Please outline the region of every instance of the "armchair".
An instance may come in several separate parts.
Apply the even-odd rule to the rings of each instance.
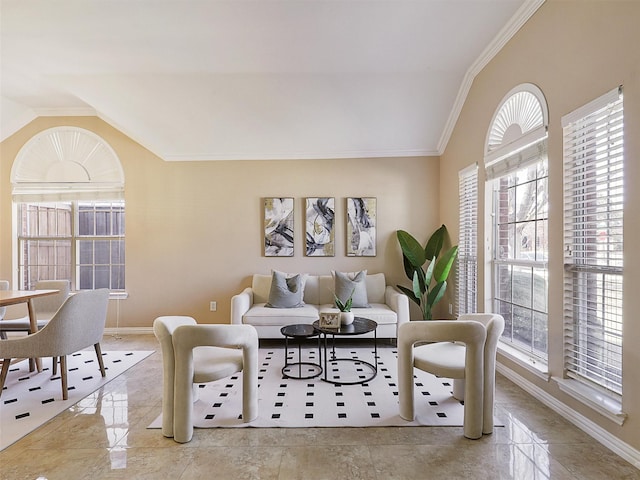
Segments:
[[[400,327],[398,341],[398,371],[400,416],[405,419],[413,420],[415,415],[414,396],[413,367],[418,368],[436,375],[454,379],[454,398],[464,397],[464,434],[466,438],[476,439],[493,432],[493,419],[495,380],[495,361],[498,340],[504,329],[504,318],[496,314],[468,314],[459,316],[458,320],[422,321],[411,322]],[[416,342],[433,342],[417,346]]]
[[[243,407],[242,416],[245,423],[254,420],[258,414],[258,337],[255,328],[249,325],[198,325],[193,317],[179,316],[164,316],[156,318],[153,326],[155,335],[161,344],[163,367],[162,434],[167,437],[173,437],[176,442],[183,443],[189,442],[193,437],[192,405],[194,401],[193,390],[194,384],[205,383],[225,378],[237,372],[243,371]]]

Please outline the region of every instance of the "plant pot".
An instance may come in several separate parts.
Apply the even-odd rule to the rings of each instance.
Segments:
[[[352,312],[342,312],[341,311],[340,316],[341,325],[350,325],[354,320],[354,313]]]

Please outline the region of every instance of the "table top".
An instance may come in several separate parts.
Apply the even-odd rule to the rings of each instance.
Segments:
[[[0,290],[0,306],[8,306],[26,302],[33,298],[58,293],[60,290]]]
[[[295,324],[291,325],[288,325],[281,328],[281,333],[285,336],[295,338],[307,338],[312,337],[318,334],[318,332],[314,326],[309,324]]]
[[[374,331],[377,327],[377,322],[373,321],[373,320],[361,317],[355,317],[353,322],[349,325],[342,325],[337,328],[328,328],[319,326],[319,320],[313,323],[313,327],[317,330],[323,333],[340,336],[359,335]]]

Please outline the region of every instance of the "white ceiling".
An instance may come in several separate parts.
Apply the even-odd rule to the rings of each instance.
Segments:
[[[473,77],[545,0],[200,0],[1,0],[0,21],[0,130],[2,140],[39,115],[97,115],[166,160],[277,159],[434,155],[442,154]]]

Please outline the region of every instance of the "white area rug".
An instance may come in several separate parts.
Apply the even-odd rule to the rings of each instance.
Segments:
[[[452,383],[449,379],[439,378],[427,373],[415,370],[416,421],[412,422],[405,421],[399,415],[397,377],[397,348],[378,347],[378,374],[374,379],[361,385],[347,385],[339,386],[323,381],[324,373],[319,377],[303,380],[283,378],[281,370],[284,364],[284,347],[260,348],[259,415],[257,419],[247,424],[242,422],[242,374],[199,386],[199,398],[194,404],[194,426],[201,428],[231,427],[347,427],[402,426],[463,426],[463,405],[451,396]],[[328,362],[328,379],[338,375],[342,381],[354,380],[361,376],[368,377],[371,371],[367,366],[353,362]],[[338,348],[335,355],[339,358],[358,358],[374,364],[373,347]],[[318,348],[305,344],[302,351],[303,361],[318,362]],[[298,351],[289,348],[289,362],[297,362]],[[304,365],[301,374],[313,374],[317,369]],[[161,419],[160,415],[148,428],[161,428]],[[300,374],[297,366],[290,373]]]
[[[0,450],[4,449],[63,411],[72,406],[151,354],[153,351],[102,351],[106,377],[101,376],[94,348],[67,356],[68,380],[68,400],[63,400],[59,370],[56,376],[51,376],[51,359],[43,359],[43,369],[41,373],[29,372],[27,359],[11,365],[0,400]]]

